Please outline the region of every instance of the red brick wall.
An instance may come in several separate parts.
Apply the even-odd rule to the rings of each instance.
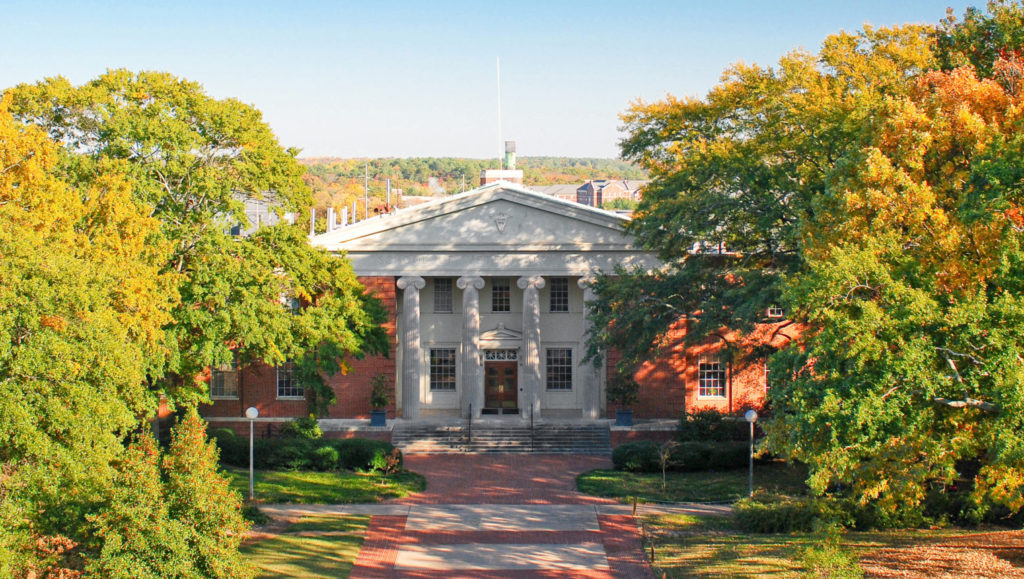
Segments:
[[[359,281],[374,295],[381,300],[388,312],[389,317],[384,327],[389,337],[390,357],[378,356],[369,356],[361,360],[353,359],[345,360],[349,370],[327,378],[328,384],[334,389],[338,402],[329,409],[328,418],[365,418],[369,417],[370,378],[383,372],[392,388],[395,383],[395,360],[397,307],[395,281],[394,277],[360,277]],[[241,370],[239,378],[239,400],[214,400],[211,405],[203,405],[200,410],[204,417],[241,417],[249,406],[258,407],[261,417],[300,417],[309,414],[308,403],[304,400],[278,400],[276,368],[263,364],[257,364]],[[395,414],[394,394],[388,415],[393,418]],[[209,381],[208,371],[196,379]]]
[[[388,319],[384,326],[389,338],[389,356],[368,356],[361,360],[351,359],[346,361],[349,367],[349,371],[328,378],[328,384],[334,389],[338,402],[329,411],[329,418],[368,418],[371,409],[369,401],[371,390],[370,380],[379,373],[386,377],[391,394],[391,403],[388,409],[388,418],[394,418],[396,398],[394,387],[396,380],[396,370],[395,357],[397,345],[396,325],[397,315],[397,298],[395,277],[360,277],[359,281],[382,302],[388,313]]]
[[[686,346],[685,341],[687,326],[685,320],[681,320],[668,332],[660,359],[641,365],[634,376],[640,385],[638,402],[633,406],[635,418],[673,418],[681,416],[684,411],[711,408],[730,414],[738,413],[750,408],[760,409],[764,404],[766,391],[765,359],[751,354],[756,346],[770,341],[773,345],[780,346],[796,335],[792,326],[786,331],[787,322],[760,325],[750,334],[741,337],[734,333],[723,333],[718,337],[700,344]],[[721,358],[727,369],[727,382],[726,395],[723,399],[699,397],[699,358],[702,353],[722,350],[726,341],[732,345],[733,353],[731,358],[721,351]],[[607,371],[609,380],[620,357],[615,351],[608,355]],[[614,416],[616,406],[609,403],[608,416]]]

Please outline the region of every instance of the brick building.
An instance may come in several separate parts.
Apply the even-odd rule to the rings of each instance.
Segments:
[[[353,361],[351,372],[328,378],[339,400],[330,410],[328,418],[368,417],[371,380],[380,375],[395,388],[388,417],[511,415],[540,418],[599,418],[614,414],[605,394],[614,355],[600,368],[584,362],[587,302],[594,298],[588,282],[598,271],[612,271],[616,265],[656,268],[661,265],[654,255],[639,248],[623,229],[624,219],[614,214],[532,192],[507,182],[498,182],[464,193],[365,221],[314,237],[311,243],[348,257],[362,283],[380,298],[390,313],[391,356]],[[683,410],[709,406],[729,413],[762,406],[768,382],[764,359],[749,355],[758,343],[788,341],[782,321],[767,323],[740,343],[730,334],[715,336],[694,347],[683,344],[687,323],[682,319],[670,333],[662,358],[639,368],[640,398],[634,409],[637,417],[678,417]],[[207,417],[239,417],[247,406],[257,405],[263,418],[284,420],[308,414],[303,393],[292,380],[288,367],[214,371],[210,379],[213,405],[203,411]]]

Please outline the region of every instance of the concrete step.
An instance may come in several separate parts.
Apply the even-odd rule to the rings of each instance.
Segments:
[[[471,429],[465,425],[450,425],[409,424],[396,426],[392,434],[392,442],[406,453],[446,453],[469,452],[494,453],[518,453],[531,452],[606,455],[610,453],[610,434],[607,425],[539,425],[531,432],[529,426],[514,424],[504,425],[474,424]]]

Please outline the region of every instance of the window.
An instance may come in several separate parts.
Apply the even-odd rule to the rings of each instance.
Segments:
[[[283,306],[293,315],[298,315],[301,310],[301,302],[298,297],[282,295],[280,299]]]
[[[767,318],[783,318],[785,314],[783,308],[774,305],[769,307],[767,311]]]
[[[430,390],[454,391],[456,388],[456,350],[452,348],[430,349]]]
[[[549,348],[546,352],[546,386],[548,390],[572,390],[572,348]]]
[[[211,370],[210,391],[211,398],[238,399],[238,371],[236,362],[232,361],[231,363],[223,364]]]
[[[717,354],[705,354],[700,356],[699,361],[699,397],[725,398],[726,393],[726,372],[723,364]]]
[[[509,279],[495,279],[492,281],[491,302],[491,312],[511,312],[510,299],[511,287]]]
[[[569,289],[568,278],[560,277],[551,278],[550,299],[550,312],[569,312]]]
[[[289,361],[284,364],[277,367],[277,398],[304,398],[304,388],[298,385],[295,379],[293,362]]]
[[[438,278],[434,280],[434,313],[453,313],[453,284],[451,278]]]

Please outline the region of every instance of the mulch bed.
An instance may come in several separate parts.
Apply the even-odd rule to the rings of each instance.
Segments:
[[[898,547],[876,548],[859,559],[867,577],[919,578],[961,577],[1002,578],[1024,577],[1024,531],[1001,531],[980,533],[935,539],[928,539]]]

